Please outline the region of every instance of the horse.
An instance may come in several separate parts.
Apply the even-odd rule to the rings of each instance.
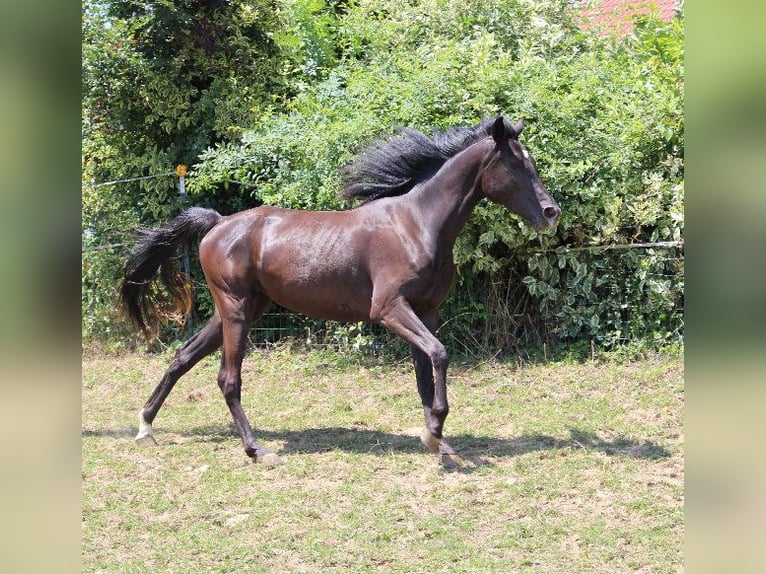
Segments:
[[[173,262],[178,248],[201,237],[197,254],[216,308],[209,322],[179,348],[170,365],[139,414],[138,442],[154,442],[152,423],[176,381],[204,357],[223,347],[217,381],[248,457],[254,462],[282,465],[283,459],[258,443],[241,404],[241,370],[249,328],[274,303],[312,318],[345,322],[367,321],[382,326],[409,344],[425,421],[420,441],[441,460],[457,454],[442,435],[449,408],[446,389],[448,353],[435,334],[440,322],[438,309],[447,295],[454,275],[453,244],[475,206],[485,197],[527,220],[538,231],[554,228],[561,211],[540,180],[535,161],[519,140],[524,126],[524,117],[513,124],[501,116],[485,119],[475,126],[435,130],[431,138],[410,127],[374,143],[342,170],[344,185],[340,196],[362,202],[351,209],[336,211],[312,211],[263,206],[224,216],[209,208],[190,207],[161,228],[139,230],[136,245],[126,262],[119,296],[130,320],[149,338],[166,315],[169,303],[188,314],[191,290]],[[165,285],[164,300],[157,284]]]

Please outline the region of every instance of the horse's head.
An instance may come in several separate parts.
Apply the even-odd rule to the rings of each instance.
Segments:
[[[524,126],[523,117],[513,126],[506,124],[504,118],[498,117],[492,127],[491,133],[495,146],[480,175],[482,190],[485,196],[494,202],[500,204],[529,221],[537,231],[554,227],[561,211],[556,201],[549,195],[538,174],[534,160],[526,149],[517,139]]]

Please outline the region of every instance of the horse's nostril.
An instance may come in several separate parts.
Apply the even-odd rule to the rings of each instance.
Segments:
[[[549,207],[544,208],[543,212],[545,217],[549,219],[557,218],[560,213],[560,211],[557,207],[551,206],[547,206]]]

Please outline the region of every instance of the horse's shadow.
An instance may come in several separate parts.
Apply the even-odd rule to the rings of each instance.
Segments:
[[[636,459],[655,460],[670,457],[670,451],[651,441],[638,441],[622,436],[612,440],[601,439],[595,432],[569,428],[569,438],[563,438],[537,433],[525,434],[509,439],[468,433],[449,435],[449,442],[470,464],[461,469],[468,472],[482,466],[493,466],[497,460],[538,452],[580,450]],[[355,454],[366,454],[372,456],[388,455],[392,453],[426,453],[417,436],[350,427],[327,427],[298,430],[268,430],[256,429],[256,436],[261,440],[282,443],[277,453],[281,455],[316,453],[322,453],[337,450]],[[239,439],[233,425],[216,425],[190,429],[176,433],[194,442],[207,443],[219,443]],[[105,436],[120,438],[134,434],[135,430],[84,430],[83,436]],[[162,433],[161,428],[157,436],[162,445]]]
[[[594,432],[570,429],[569,438],[564,439],[542,434],[526,434],[510,439],[472,434],[451,434],[447,438],[451,446],[468,459],[485,458],[509,458],[533,452],[582,449],[588,452],[600,452],[608,455],[642,459],[657,459],[669,457],[671,452],[651,441],[641,442],[622,437],[612,440],[603,440]],[[396,434],[372,430],[338,427],[296,431],[259,431],[263,439],[283,442],[282,453],[315,453],[337,450],[360,454],[367,453],[377,454],[400,453],[423,453],[423,447],[418,438],[407,434]]]

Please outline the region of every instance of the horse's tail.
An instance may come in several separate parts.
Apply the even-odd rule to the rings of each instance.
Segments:
[[[184,211],[162,228],[150,229],[139,229],[136,243],[125,264],[124,275],[120,289],[120,300],[129,318],[147,338],[156,332],[160,321],[181,313],[181,317],[185,317],[191,308],[191,288],[174,262],[174,257],[179,246],[191,243],[196,236],[203,236],[208,232],[222,219],[221,215],[212,209],[193,207]],[[171,301],[171,305],[161,299],[167,300],[153,284],[159,273],[160,281],[166,289]]]

